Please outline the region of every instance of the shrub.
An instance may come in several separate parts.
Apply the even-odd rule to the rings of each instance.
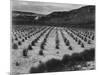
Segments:
[[[82,42],[81,47],[84,48],[84,44]]]
[[[25,40],[27,40],[27,37],[25,37]]]
[[[18,45],[22,45],[21,40],[20,42],[19,40]]]
[[[63,56],[62,63],[63,64],[65,65],[66,64],[70,61],[70,56],[66,54],[66,55]]]
[[[66,46],[69,46],[70,44],[70,42],[68,40],[66,43]]]
[[[60,60],[54,59],[52,59],[46,62],[47,71],[49,72],[53,72],[60,71],[61,70],[63,66]]]
[[[80,62],[80,63],[83,62],[90,61],[94,61],[95,59],[95,49],[93,48],[89,50],[85,50],[84,52],[80,53],[75,53],[71,55],[64,55],[62,61],[63,64],[69,66],[73,66]]]
[[[29,45],[28,48],[28,50],[32,50],[33,49],[31,45]]]
[[[28,57],[28,50],[26,49],[23,50],[23,55],[24,57]]]
[[[91,44],[91,40],[88,40],[88,44]]]
[[[18,62],[16,62],[15,65],[18,66],[21,64]]]
[[[12,44],[12,48],[14,49],[18,49],[18,48],[17,44],[13,43],[15,44]]]
[[[17,41],[18,39],[16,36],[15,40]]]
[[[33,40],[31,43],[32,46],[35,46],[35,42]]]
[[[31,67],[29,71],[29,73],[41,73],[46,71],[46,66],[43,64],[41,64],[37,67]]]
[[[43,50],[40,50],[39,53],[39,55],[44,55],[43,52]]]
[[[92,40],[94,40],[94,34],[92,37]]]
[[[81,40],[79,40],[78,42],[79,46],[81,44]]]
[[[22,39],[22,43],[23,42],[26,40]]]
[[[72,50],[72,46],[68,46],[70,47],[67,49]]]
[[[84,39],[85,43],[87,40],[86,36]]]

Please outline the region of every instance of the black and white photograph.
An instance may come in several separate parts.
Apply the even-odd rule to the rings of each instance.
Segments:
[[[33,1],[21,0],[11,0],[11,51],[10,49],[11,54],[10,59],[11,59],[10,64],[11,69],[10,71],[12,75],[28,74],[41,73],[60,72],[80,71],[91,70],[95,70],[95,65],[96,67],[95,60],[95,39],[96,41],[95,34],[95,5],[77,4],[66,3],[46,2]]]

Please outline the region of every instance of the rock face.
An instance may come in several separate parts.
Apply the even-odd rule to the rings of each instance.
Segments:
[[[41,24],[46,24],[51,25],[49,24],[53,25],[52,24],[56,26],[59,26],[57,25],[62,26],[69,26],[80,27],[84,28],[82,27],[88,28],[86,27],[91,28],[96,27],[94,26],[95,22],[95,6],[85,6],[78,9],[76,9],[69,11],[55,12],[54,12],[48,15],[41,18],[39,18],[41,19],[37,21]]]

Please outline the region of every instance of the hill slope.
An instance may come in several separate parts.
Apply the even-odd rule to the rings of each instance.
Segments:
[[[16,25],[23,24],[24,25],[29,24],[33,24],[35,19],[37,18],[35,17],[39,17],[44,16],[42,14],[38,14],[30,12],[26,12],[18,11],[12,11],[12,22],[14,25],[18,24]]]
[[[62,25],[66,26],[70,26],[81,27],[94,27],[95,21],[95,6],[86,6],[84,7],[80,7],[82,8],[72,10],[67,12],[68,11],[58,12],[54,12],[46,16],[39,19],[38,22],[41,24],[53,25],[64,26]]]

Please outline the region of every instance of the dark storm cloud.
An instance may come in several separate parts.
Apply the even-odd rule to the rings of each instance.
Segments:
[[[42,14],[46,14],[50,13],[54,11],[68,11],[74,9],[80,8],[81,7],[85,5],[73,4],[69,4],[59,3],[55,3],[41,2],[28,1],[18,0],[12,0],[12,10],[17,10],[31,12]]]

